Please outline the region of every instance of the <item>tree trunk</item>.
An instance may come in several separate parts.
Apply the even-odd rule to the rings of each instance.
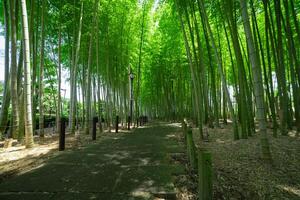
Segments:
[[[27,15],[26,0],[21,0],[22,12],[23,30],[24,50],[24,61],[25,65],[24,74],[25,98],[25,102],[24,102],[26,106],[25,109],[25,140],[26,148],[32,148],[34,143],[33,140],[32,117],[31,96],[31,88],[30,67],[30,50],[29,39],[28,22]]]
[[[90,129],[92,121],[92,114],[91,109],[92,111],[91,105],[91,101],[92,95],[91,91],[92,85],[91,86],[92,80],[91,72],[92,64],[93,45],[94,39],[94,33],[95,29],[93,25],[90,35],[89,49],[88,56],[88,63],[87,76],[87,80],[86,103],[86,109],[85,128],[85,133],[87,136],[90,132]],[[98,7],[98,0],[95,0],[94,15],[93,13],[94,19],[92,25],[96,24],[95,23],[96,12]]]
[[[76,103],[76,91],[77,85],[76,87],[77,80],[76,82],[77,72],[77,67],[79,59],[80,48],[81,38],[82,21],[83,15],[83,3],[82,1],[81,7],[81,11],[79,23],[79,28],[78,33],[77,44],[75,54],[75,60],[73,68],[73,77],[71,85],[71,104],[70,109],[71,114],[70,118],[71,124],[71,133],[74,134],[75,134],[75,127]]]
[[[16,29],[15,8],[15,0],[10,0],[10,8],[11,28],[11,80],[10,78],[11,84],[11,91],[12,111],[12,120],[11,129],[12,137],[16,139],[19,132],[19,106],[18,102],[17,81],[17,37]]]
[[[99,33],[100,32],[96,31],[96,59],[97,77],[97,90],[98,96],[97,94],[98,100],[97,98],[98,104],[98,120],[100,132],[101,133],[103,132],[102,121],[102,116],[101,99],[101,77],[100,75],[101,71],[99,63]],[[97,31],[99,27],[98,18],[98,13],[97,11],[96,18],[96,29]]]
[[[58,83],[57,100],[57,111],[56,122],[57,122],[56,127],[57,133],[60,128],[61,122],[61,89],[61,47],[62,37],[61,33],[62,29],[61,24],[61,12],[60,14],[60,21],[59,30],[58,47]]]
[[[284,54],[283,48],[282,33],[281,14],[282,16],[281,9],[281,0],[275,0],[274,2],[275,6],[275,10],[277,26],[277,47],[276,45],[278,60],[278,69],[276,75],[277,73],[278,85],[278,90],[280,102],[280,113],[281,117],[280,118],[281,122],[280,126],[281,134],[283,135],[287,135],[287,130],[288,102],[288,98],[286,80],[286,74],[284,65],[284,61],[283,52]]]
[[[31,3],[31,14],[29,32],[31,38],[30,43],[32,47],[32,84],[31,88],[32,94],[32,108],[33,128],[33,133],[35,133],[36,125],[36,117],[38,102],[38,89],[37,84],[38,60],[38,52],[39,38],[40,22],[40,9],[35,10],[35,4],[37,3],[36,7],[40,8],[40,1],[32,0]],[[33,22],[36,20],[36,23]]]
[[[247,7],[247,2],[244,0],[240,0],[240,1],[242,16],[247,43],[248,44],[249,58],[251,63],[253,76],[252,74],[253,79],[255,100],[256,102],[257,118],[259,125],[259,131],[261,139],[262,155],[262,157],[266,160],[270,161],[272,159],[271,156],[268,138],[267,135],[267,130],[265,112],[264,91],[262,79],[262,75],[260,63],[258,53],[256,48],[255,50],[255,46],[251,29],[249,19]]]
[[[268,80],[269,79],[268,83],[270,90],[269,99],[269,103],[271,111],[273,128],[273,136],[276,137],[277,137],[277,126],[278,128],[276,116],[275,101],[273,85],[272,79],[273,81],[272,74],[272,64],[270,48],[269,35],[270,25],[270,21],[267,6],[267,1],[265,0],[263,0],[264,7],[265,23],[265,33],[266,47],[268,66],[268,76],[266,75],[265,74],[266,78],[264,79]],[[276,56],[274,56],[274,59],[276,59]]]
[[[7,0],[3,0],[4,17],[5,33],[5,62],[4,67],[5,65],[4,78],[4,89],[2,103],[1,107],[0,120],[0,138],[6,129],[8,118],[8,110],[10,103],[11,92],[10,91],[10,83],[9,64],[9,26],[9,11],[8,4]]]
[[[19,128],[20,130],[18,136],[18,141],[20,142],[23,140],[25,131],[25,122],[24,111],[25,107],[24,102],[24,91],[23,72],[24,54],[23,52],[24,46],[23,42],[22,40],[19,54],[18,67],[18,80],[17,89],[19,97],[18,102],[19,100],[20,117]]]
[[[41,50],[40,48],[41,54],[40,62],[39,77],[39,131],[40,137],[44,137],[44,82],[43,84],[44,78],[44,62],[45,58],[44,57],[45,39],[45,13],[46,7],[45,9],[46,4],[46,0],[42,0],[42,8],[41,27]]]
[[[138,67],[137,80],[137,85],[136,102],[136,118],[138,118],[140,113],[139,112],[141,108],[140,97],[141,79],[141,72],[142,58],[142,54],[144,39],[145,27],[145,23],[146,5],[146,1],[144,1],[143,4],[143,13],[142,20],[141,31],[139,47]]]

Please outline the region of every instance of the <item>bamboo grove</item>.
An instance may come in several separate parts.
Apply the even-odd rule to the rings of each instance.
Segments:
[[[89,135],[92,118],[97,115],[100,120],[99,130],[110,129],[116,116],[120,117],[125,124],[130,114],[130,102],[133,98],[134,104],[133,121],[137,120],[139,116],[146,115],[154,119],[179,121],[185,118],[192,119],[199,129],[199,134],[203,138],[204,126],[219,127],[221,123],[233,123],[233,140],[246,139],[257,133],[261,138],[262,157],[267,160],[271,160],[270,147],[268,141],[269,136],[287,135],[289,130],[294,128],[300,131],[299,97],[300,75],[300,2],[295,0],[210,0],[51,0],[2,0],[1,25],[5,39],[5,59],[3,92],[0,122],[0,130],[3,136],[17,138],[23,140],[24,134],[27,146],[32,147],[32,136],[38,129],[38,134],[43,138],[46,118],[56,114],[56,126],[59,127],[60,119],[63,115],[69,119],[69,128],[73,135],[78,128]],[[70,99],[66,99],[61,95],[63,70],[67,72],[67,82],[69,83]],[[133,97],[130,94],[131,80],[129,74],[134,74]],[[271,127],[273,133],[266,132]]]

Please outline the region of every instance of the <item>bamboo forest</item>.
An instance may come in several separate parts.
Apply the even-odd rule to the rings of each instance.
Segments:
[[[300,0],[0,0],[0,200],[7,200],[177,200],[300,200]]]

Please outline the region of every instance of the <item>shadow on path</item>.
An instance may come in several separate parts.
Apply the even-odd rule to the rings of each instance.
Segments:
[[[46,200],[50,199],[57,200],[69,200],[101,199],[105,200],[148,199],[152,199],[156,196],[162,196],[166,199],[172,199],[176,196],[172,178],[173,174],[181,173],[184,170],[179,166],[171,164],[169,158],[170,154],[179,152],[183,152],[183,148],[179,146],[173,136],[179,134],[180,128],[175,126],[161,123],[157,123],[140,129],[136,129],[131,133],[120,135],[111,135],[100,140],[96,143],[75,151],[65,152],[51,159],[45,164],[31,171],[8,180],[0,185],[0,199],[3,200],[36,200]]]

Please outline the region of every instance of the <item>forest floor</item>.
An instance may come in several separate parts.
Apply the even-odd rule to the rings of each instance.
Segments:
[[[46,130],[45,138],[41,138],[38,136],[34,136],[34,147],[30,149],[26,149],[24,144],[19,143],[15,140],[13,141],[13,145],[7,148],[0,148],[0,183],[9,178],[13,176],[19,175],[25,173],[46,162],[51,158],[59,154],[58,149],[58,144],[59,136],[50,132]],[[67,151],[71,151],[80,147],[76,141],[74,135],[66,134],[66,141],[65,146]],[[80,145],[85,145],[91,142],[88,138],[88,135],[82,139],[82,144]],[[0,142],[2,147],[4,146],[4,141]]]
[[[271,129],[269,130],[271,151],[273,159],[273,164],[267,164],[260,157],[260,139],[258,134],[243,140],[233,141],[233,136],[232,125],[228,124],[220,128],[210,129],[206,129],[209,134],[209,138],[208,142],[201,142],[197,139],[196,146],[208,149],[212,154],[213,163],[214,183],[213,187],[214,191],[214,199],[245,199],[254,200],[258,199],[283,200],[300,199],[300,138],[295,137],[295,131],[290,131],[288,136],[278,136],[278,138],[273,138]],[[197,131],[194,131],[194,138],[198,137]],[[196,179],[194,177],[194,184]]]

